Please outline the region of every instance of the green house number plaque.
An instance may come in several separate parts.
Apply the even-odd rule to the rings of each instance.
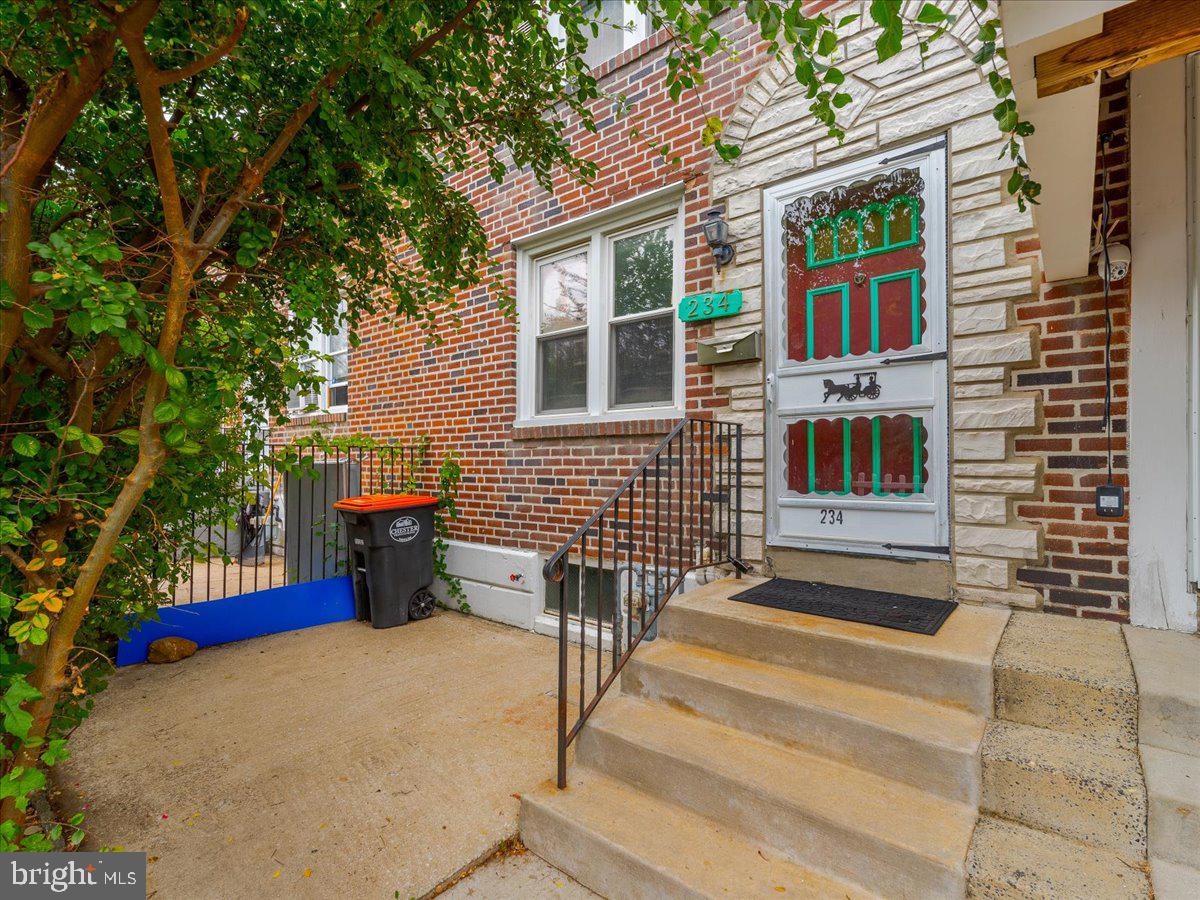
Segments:
[[[741,289],[727,292],[711,292],[684,297],[679,306],[679,318],[685,322],[701,321],[733,315],[741,311],[743,300]]]

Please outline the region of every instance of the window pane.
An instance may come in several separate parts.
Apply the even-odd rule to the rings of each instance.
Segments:
[[[594,628],[598,607],[605,622],[612,620],[615,596],[623,595],[624,583],[618,587],[614,573],[610,568],[601,569],[589,564],[586,568],[584,590],[584,612],[589,621],[589,628]],[[580,584],[580,564],[571,563],[566,566],[566,603],[570,618],[578,620],[578,611]],[[555,614],[559,613],[560,593],[558,589],[547,589],[545,593],[545,611]]]
[[[586,408],[587,350],[587,332],[557,338],[543,339],[538,342],[539,365],[539,412]]]
[[[912,207],[907,201],[899,200],[892,208],[889,220],[889,238],[892,245],[911,241],[913,224]]]
[[[674,252],[669,227],[658,229],[614,241],[614,283],[613,288],[614,316],[622,316],[665,308],[672,306]]]
[[[571,256],[538,265],[540,307],[540,333],[544,334],[586,324],[588,307],[587,253],[581,252]]]
[[[865,215],[863,221],[863,243],[862,250],[876,250],[884,246],[884,220],[882,212],[878,209],[870,209]]]
[[[612,330],[613,348],[613,371],[612,402],[614,406],[627,405],[640,405],[671,401],[673,394],[673,316],[668,315],[614,325]]]
[[[787,426],[787,489],[800,494],[817,494],[899,496],[924,493],[929,480],[927,443],[928,431],[921,417],[899,414],[866,417],[799,420]],[[865,386],[875,384],[873,378],[866,382],[858,381]]]
[[[593,4],[589,4],[588,11],[597,13],[595,19],[599,27],[598,35],[592,36],[588,27],[585,31],[589,38],[588,46],[583,58],[588,66],[594,68],[621,52],[626,45],[627,35],[625,31],[626,13],[624,0],[601,0],[598,12]]]
[[[833,259],[833,229],[831,225],[821,224],[814,227],[811,239],[812,243],[811,255],[814,262],[818,262]]]
[[[858,221],[854,215],[849,215],[838,220],[838,252],[840,257],[852,254],[857,254],[860,250],[857,231]]]
[[[320,392],[314,393],[311,388],[307,388],[305,393],[301,393],[302,388],[298,386],[289,391],[288,406],[289,410],[302,411],[306,406],[319,404]],[[309,372],[315,372],[319,368],[315,360],[303,360],[298,363],[300,368]]]
[[[330,379],[331,383],[344,383],[347,379],[348,370],[347,365],[348,361],[348,357],[346,353],[341,353],[331,357],[331,364]]]
[[[348,390],[348,385],[344,383],[337,385],[331,385],[327,392],[328,399],[327,406],[330,407],[344,406],[347,404]]]

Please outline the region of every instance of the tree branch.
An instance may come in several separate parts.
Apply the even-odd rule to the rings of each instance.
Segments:
[[[144,15],[134,16],[122,21],[118,27],[118,34],[129,55],[135,74],[135,79],[146,123],[168,238],[177,254],[184,252],[186,229],[167,122],[157,80],[159,73],[146,48],[144,38],[145,28],[156,10],[150,7]]]
[[[244,7],[237,10],[233,31],[211,51],[188,65],[172,70],[157,70],[156,81],[159,86],[169,85],[192,77],[210,68],[224,58],[234,49],[244,33],[248,19],[248,9]]]
[[[23,334],[17,341],[18,347],[54,373],[63,380],[71,380],[76,374],[67,360],[46,346]]]
[[[479,0],[468,0],[463,9],[454,17],[446,22],[414,47],[406,60],[411,63],[425,55],[428,51],[445,37],[459,28],[467,17],[481,1]]]
[[[202,252],[196,255],[195,268],[202,264],[204,256],[213,249],[222,238],[245,203],[260,187],[265,176],[280,159],[312,114],[318,109],[323,98],[341,79],[355,61],[351,58],[327,72],[309,94],[309,99],[292,113],[266,152],[259,158],[244,168],[236,186],[217,212],[197,243]],[[382,21],[383,15],[377,12],[369,19],[364,28],[364,37]],[[472,6],[479,0],[472,0]]]

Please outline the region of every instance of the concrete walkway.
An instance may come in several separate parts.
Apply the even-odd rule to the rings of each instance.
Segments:
[[[499,854],[440,895],[444,900],[558,900],[595,900],[600,896],[522,847],[512,851]]]
[[[382,631],[347,622],[206,649],[187,661],[167,666],[139,666],[119,671],[72,742],[74,758],[61,769],[64,807],[87,806],[88,847],[121,847],[150,853],[149,893],[158,900],[281,896],[381,898],[420,896],[516,834],[519,798],[553,771],[556,643],[551,639],[454,613],[441,612],[428,621]]]

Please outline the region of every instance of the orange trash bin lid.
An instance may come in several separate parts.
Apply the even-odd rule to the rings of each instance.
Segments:
[[[333,504],[334,509],[358,512],[367,512],[436,505],[440,502],[437,497],[429,495],[411,494],[369,494],[339,500]]]

